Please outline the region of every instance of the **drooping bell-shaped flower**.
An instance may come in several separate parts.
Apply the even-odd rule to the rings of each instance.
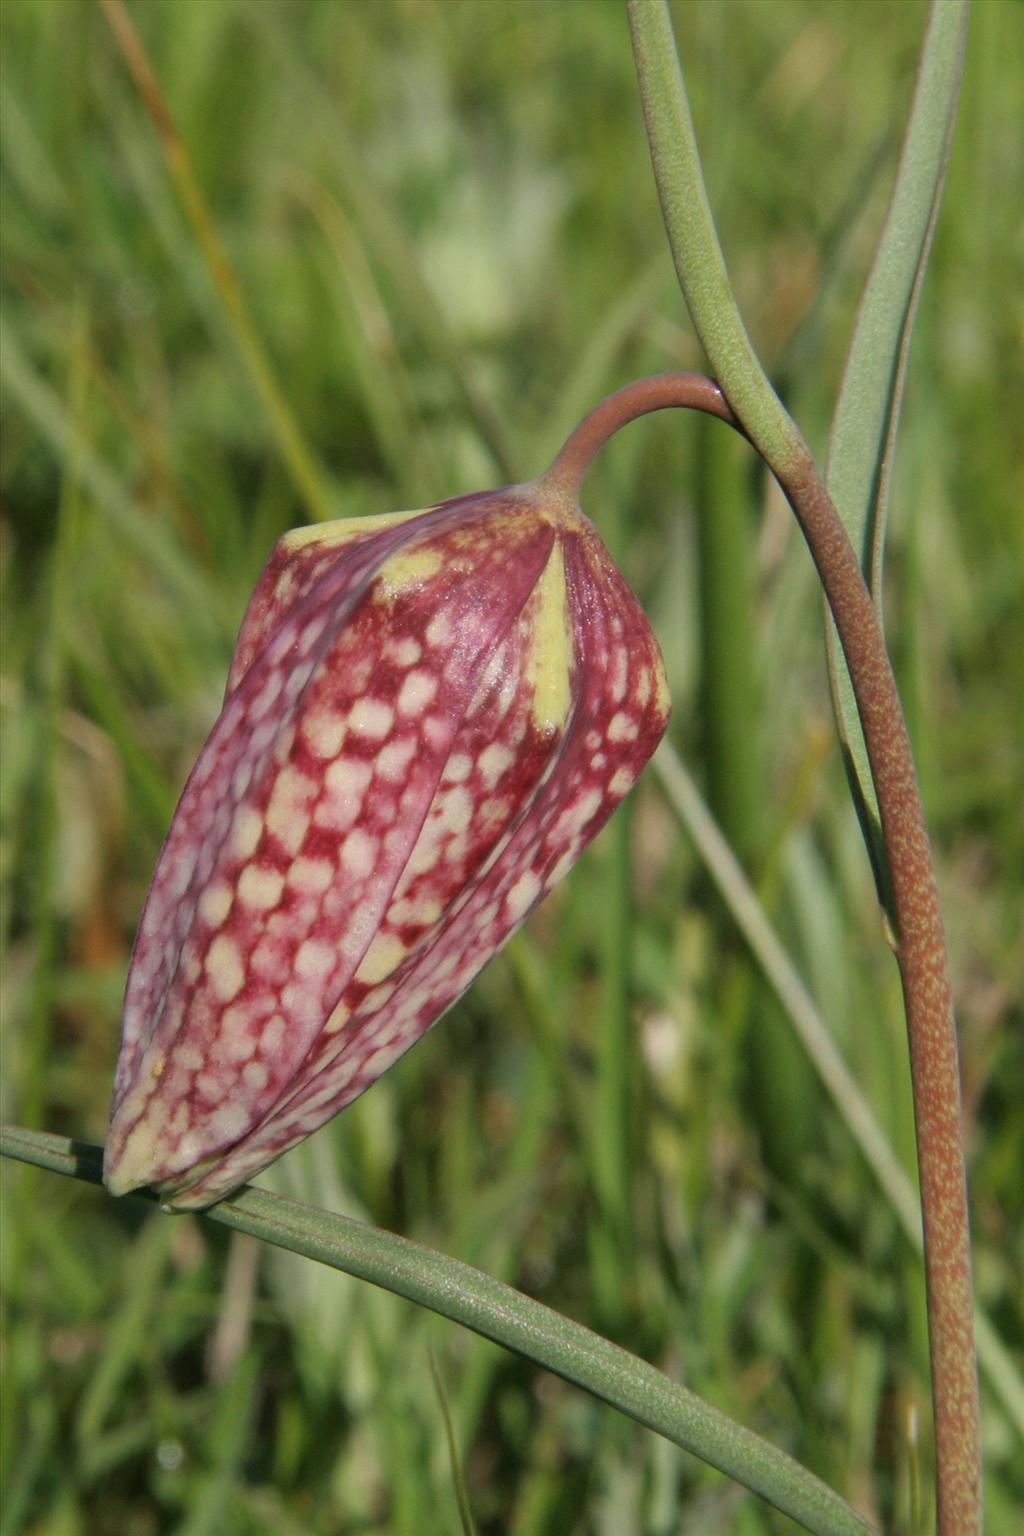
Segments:
[[[136,940],[128,982],[104,1178],[114,1194],[153,1184],[174,1208],[202,1207],[225,1195],[351,1102],[433,1025],[580,854],[634,782],[665,730],[669,709],[661,652],[636,600],[574,500],[542,482],[452,500],[424,512],[338,522],[288,533],[275,548],[247,610],[232,665],[223,709],[187,784],[158,863]]]

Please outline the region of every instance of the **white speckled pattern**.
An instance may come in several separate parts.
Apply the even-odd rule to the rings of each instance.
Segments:
[[[668,701],[659,649],[641,610],[583,515],[550,508],[524,487],[456,500],[425,512],[295,531],[278,543],[250,603],[236,649],[223,710],[187,784],[154,875],[129,974],[105,1177],[115,1194],[152,1183],[176,1207],[201,1207],[229,1192],[360,1094],[440,1017],[596,834],[654,750],[668,720]]]

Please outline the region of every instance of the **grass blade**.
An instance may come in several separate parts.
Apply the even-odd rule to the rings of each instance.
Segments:
[[[314,130],[330,144],[332,160],[344,201],[362,231],[367,250],[383,274],[391,281],[426,350],[446,366],[467,414],[505,482],[518,480],[520,473],[505,425],[480,385],[465,346],[453,332],[447,318],[422,273],[415,246],[390,200],[376,183],[356,145],[342,102],[331,96],[316,74],[306,66],[294,42],[294,28],[283,24],[278,9],[261,5],[255,12],[256,24],[265,29],[274,49],[279,67],[290,76],[294,88],[308,105]]]
[[[81,485],[109,521],[114,534],[151,566],[182,606],[190,623],[208,628],[212,599],[202,575],[173,538],[160,526],[139,515],[136,505],[118,478],[85,439],[76,443],[74,423],[67,407],[26,356],[12,328],[0,320],[0,375],[12,398],[49,443],[62,463],[74,449],[77,456],[76,471]]]
[[[833,1491],[792,1459],[650,1365],[576,1323],[489,1276],[447,1256],[348,1218],[250,1187],[203,1213],[208,1219],[369,1281],[442,1315],[558,1374],[744,1484],[818,1536],[861,1536],[872,1528]],[[8,1156],[94,1183],[102,1182],[102,1149],[46,1133],[6,1127],[0,1148]]]
[[[221,242],[185,148],[164,101],[160,88],[133,24],[121,0],[99,0],[145,106],[158,130],[167,166],[189,218],[238,347],[294,484],[313,521],[325,521],[332,515],[324,477],[278,385],[253,322],[236,273]]]
[[[961,83],[970,0],[933,0],[890,209],[857,317],[832,426],[826,484],[854,545],[881,621],[883,553],[895,447],[913,323],[942,196]],[[888,885],[878,806],[850,676],[831,618],[827,625],[830,678],[837,721],[856,803],[884,905],[889,908]]]
[[[696,330],[728,402],[753,443],[777,472],[789,470],[799,461],[803,445],[798,428],[782,404],[756,354],[734,296],[704,182],[693,122],[676,50],[671,16],[666,0],[627,0],[627,9],[650,150],[666,230],[682,292]]]
[[[920,1254],[923,1248],[920,1209],[915,1188],[887,1139],[871,1107],[845,1063],[816,1006],[729,845],[716,824],[678,754],[666,742],[652,761],[668,800],[686,828],[719,892],[818,1074],[913,1248]],[[987,1315],[976,1307],[979,1360],[990,1385],[1010,1417],[1019,1435],[1024,1439],[1024,1384],[1013,1360]]]

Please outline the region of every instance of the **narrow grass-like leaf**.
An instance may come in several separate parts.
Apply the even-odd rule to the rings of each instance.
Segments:
[[[205,579],[163,527],[142,517],[121,481],[87,441],[76,443],[77,474],[83,490],[88,492],[111,525],[113,533],[152,567],[181,605],[190,623],[209,631],[211,611],[216,611]],[[12,398],[40,432],[63,463],[70,452],[75,435],[73,421],[63,402],[26,356],[12,328],[0,320],[0,374]]]
[[[793,467],[804,451],[800,433],[775,391],[753,348],[733,292],[706,191],[692,118],[676,50],[671,16],[666,0],[626,0],[648,140],[665,225],[680,285],[696,330],[730,406],[754,444],[779,473]]]
[[[31,1405],[26,1421],[21,1426],[22,1439],[15,1465],[10,1475],[5,1478],[3,1508],[0,1514],[0,1536],[19,1536],[25,1529],[25,1515],[55,1436],[55,1414],[52,1404],[38,1400]]]
[[[430,1309],[518,1353],[580,1387],[732,1477],[820,1536],[861,1536],[872,1529],[841,1497],[785,1454],[640,1359],[510,1287],[462,1263],[396,1235],[249,1186],[234,1197],[206,1210],[203,1217],[361,1278]],[[95,1184],[102,1180],[101,1149],[46,1133],[5,1126],[0,1143],[2,1154]]]
[[[124,1289],[106,1337],[106,1343],[80,1404],[75,1429],[79,1443],[88,1444],[104,1427],[125,1379],[135,1369],[144,1351],[144,1342],[159,1304],[160,1284],[169,1259],[170,1233],[144,1229],[136,1240],[124,1277]]]
[[[510,447],[506,428],[480,387],[465,347],[457,338],[422,273],[415,246],[403,222],[377,184],[364,156],[359,151],[341,102],[331,97],[319,78],[307,68],[294,42],[294,29],[285,25],[275,7],[259,6],[252,19],[266,33],[279,66],[289,74],[295,90],[309,107],[312,128],[329,143],[333,162],[344,197],[364,235],[367,250],[396,289],[426,350],[448,369],[468,414],[504,479],[514,480],[518,472],[517,457]]]
[[[780,942],[752,887],[675,750],[664,743],[652,761],[668,799],[693,839],[710,874],[839,1111],[907,1235],[916,1246],[920,1246],[920,1213],[914,1189],[887,1141],[869,1105],[843,1061],[816,1006]]]
[[[441,1412],[450,1464],[453,1487],[456,1499],[463,1536],[476,1536],[476,1529],[457,1440],[445,1385],[434,1350],[429,1348],[429,1365]]]
[[[585,345],[575,361],[567,360],[569,369],[556,391],[557,419],[546,418],[537,424],[536,462],[544,462],[554,457],[572,426],[584,415],[594,400],[606,390],[618,359],[650,317],[665,276],[664,254],[660,252],[646,263],[621,291],[616,294],[605,313],[596,315]]]
[[[333,259],[328,273],[333,302],[338,311],[338,339],[349,359],[353,380],[357,386],[380,452],[392,476],[403,505],[414,505],[424,484],[441,484],[443,478],[431,434],[423,430],[420,406],[400,350],[397,334],[366,249],[336,196],[318,180],[295,173],[287,179],[286,188],[322,231]]]
[[[698,493],[700,498],[697,537],[699,563],[701,672],[700,706],[707,779],[716,813],[729,842],[742,858],[757,860],[762,850],[763,769],[762,732],[757,725],[757,701],[754,555],[750,512],[750,462],[737,439],[720,431],[717,423],[707,418],[697,424]]]
[[[285,463],[299,493],[314,520],[325,521],[331,514],[325,479],[279,386],[255,326],[233,266],[219,236],[183,142],[166,107],[160,88],[133,24],[121,0],[99,0],[140,95],[157,128],[169,171],[181,198],[240,353]]]
[[[832,426],[826,482],[856,551],[881,621],[882,612],[882,569],[888,505],[901,403],[905,385],[912,328],[942,196],[960,91],[970,0],[933,0],[895,186],[886,222],[858,314]],[[883,902],[889,908],[888,881],[878,807],[851,679],[830,617],[827,628],[831,687],[848,772]]]
[[[230,1378],[220,1391],[218,1407],[209,1435],[210,1470],[196,1487],[188,1515],[179,1528],[181,1536],[212,1536],[231,1528],[229,1512],[235,1494],[239,1466],[245,1451],[249,1423],[254,1410],[254,1401],[259,1379],[259,1360],[255,1353],[247,1352],[240,1357]]]
[[[906,725],[880,626],[854,549],[806,444],[772,388],[752,348],[732,293],[709,205],[666,0],[627,0],[635,58],[655,176],[681,287],[732,414],[773,469],[810,545],[849,666],[879,812],[875,876],[897,940],[909,1038],[923,1220],[926,1233],[925,1266],[937,1459],[937,1524],[942,1536],[981,1531],[981,1458],[970,1243],[957,1042],[947,950],[928,836]],[[934,14],[943,21],[955,11],[939,5]]]
[[[72,579],[78,544],[81,452],[85,437],[88,390],[84,363],[88,322],[84,307],[76,301],[72,318],[67,413],[69,433],[46,593],[36,612],[34,743],[22,805],[21,828],[23,858],[28,870],[34,946],[24,1069],[19,1086],[23,1114],[31,1120],[39,1119],[45,1099],[46,1066],[52,1038],[55,959],[59,949],[55,897],[59,874],[58,836],[61,823],[60,794],[57,779],[59,760],[59,723],[66,687],[68,640],[67,617],[72,607]]]
[[[156,835],[163,836],[175,804],[174,790],[126,717],[124,705],[107,676],[82,653],[71,656],[71,677],[87,702],[91,717],[106,734],[116,750],[118,762],[134,807],[141,821]]]
[[[758,898],[676,751],[665,742],[652,761],[667,798],[693,841],[715,885],[794,1030],[912,1247],[922,1253],[921,1219],[916,1191],[866,1099],[845,1063],[823,1019]],[[1022,1438],[1024,1434],[1024,1383],[1009,1352],[985,1312],[976,1307],[978,1357],[988,1381]]]
[[[630,886],[631,806],[626,804],[608,829],[605,866],[602,872],[605,904],[601,935],[602,985],[596,1020],[594,1110],[588,1138],[592,1178],[601,1216],[589,1224],[591,1271],[601,1319],[607,1328],[618,1324],[626,1311],[635,1243],[631,1134],[635,1096],[632,1090],[635,1071],[629,996],[630,945],[629,930],[631,902]]]

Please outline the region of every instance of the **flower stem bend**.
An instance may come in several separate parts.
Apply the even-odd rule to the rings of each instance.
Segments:
[[[691,408],[716,416],[742,431],[718,383],[707,376],[693,373],[673,372],[633,381],[607,397],[588,413],[571,434],[542,478],[546,490],[570,496],[575,503],[584,478],[596,454],[606,441],[623,426],[642,415],[668,408]]]
[[[853,547],[809,451],[796,434],[784,464],[770,464],[797,518],[821,580],[851,676],[876,791],[891,874],[896,956],[900,971],[907,1021],[922,1209],[936,1445],[938,1536],[968,1536],[981,1530],[981,1468],[969,1229],[957,1044],[946,945],[928,835],[903,712],[878,619]],[[645,413],[674,406],[704,410],[744,431],[718,384],[702,376],[680,373],[650,377],[625,386],[596,407],[573,433],[541,481],[560,497],[575,496],[597,450],[618,428]]]

